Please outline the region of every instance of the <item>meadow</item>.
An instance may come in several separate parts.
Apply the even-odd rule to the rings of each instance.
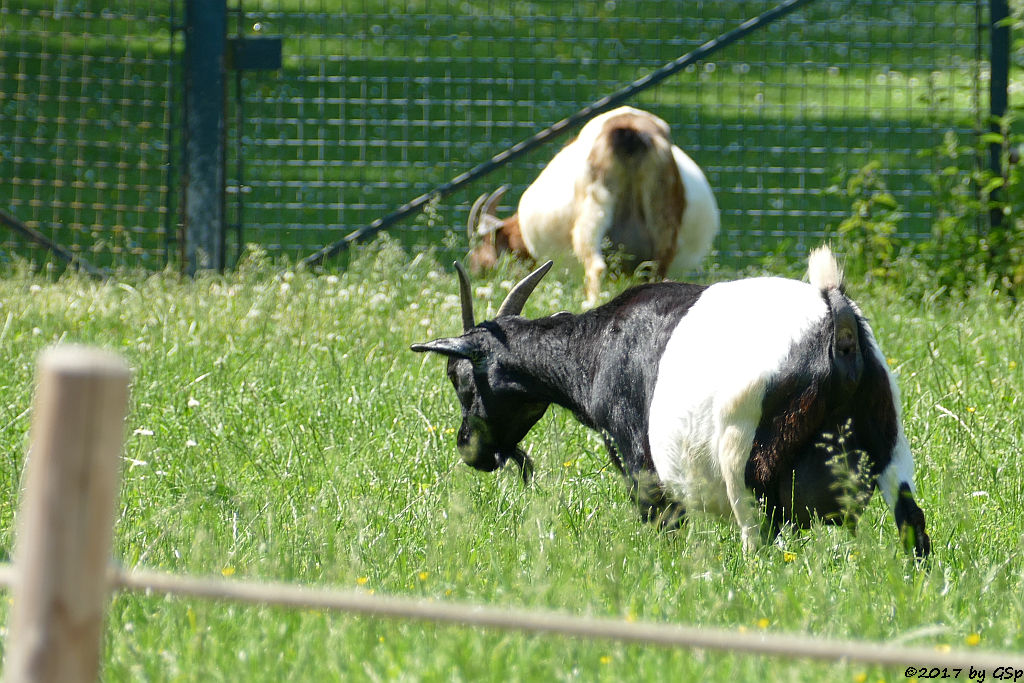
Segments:
[[[854,534],[824,526],[782,536],[781,542],[744,557],[733,524],[695,514],[679,532],[661,533],[641,523],[598,438],[561,409],[552,409],[524,442],[538,466],[535,484],[525,488],[513,467],[489,476],[460,464],[454,443],[459,408],[440,359],[411,353],[408,344],[459,331],[457,286],[451,267],[433,252],[413,254],[386,240],[358,253],[343,271],[312,275],[251,252],[234,273],[183,280],[171,273],[127,272],[103,284],[70,274],[46,277],[15,266],[0,281],[1,424],[0,558],[10,560],[12,523],[27,444],[35,357],[55,342],[84,342],[118,350],[134,368],[114,551],[121,564],[197,575],[296,582],[386,594],[560,610],[574,614],[904,643],[940,648],[1024,651],[1024,476],[1020,395],[1024,370],[1024,312],[983,284],[958,297],[927,286],[927,275],[907,262],[915,286],[850,282],[850,290],[867,314],[903,390],[904,423],[917,458],[919,501],[928,517],[934,553],[928,566],[917,566],[902,553],[887,508],[876,495]],[[104,681],[451,680],[705,680],[858,681],[905,680],[902,670],[664,649],[354,617],[311,610],[292,611],[122,593],[112,598],[103,645]],[[544,281],[525,308],[530,317],[578,307],[583,295],[577,278]],[[478,316],[492,313],[524,266],[505,262],[495,273],[474,282]],[[713,267],[702,280],[725,279],[737,273]],[[628,283],[608,282],[604,298]],[[787,274],[800,276],[801,263],[791,262]]]

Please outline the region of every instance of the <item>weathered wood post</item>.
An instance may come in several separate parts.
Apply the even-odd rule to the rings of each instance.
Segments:
[[[108,597],[107,571],[110,563],[114,513],[130,373],[124,360],[113,354],[85,347],[67,346],[44,351],[38,362],[35,407],[23,494],[19,509],[14,552],[15,583],[6,652],[5,683],[95,681],[98,673],[103,616]]]

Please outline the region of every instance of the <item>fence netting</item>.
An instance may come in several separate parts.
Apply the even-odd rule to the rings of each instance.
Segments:
[[[436,0],[429,3],[395,3],[384,0],[262,0],[229,4],[229,34],[283,37],[283,69],[229,74],[227,98],[227,204],[229,261],[243,243],[258,243],[270,252],[301,257],[370,222],[600,98],[777,4],[767,0],[569,0],[529,3],[506,0]],[[928,235],[935,210],[928,180],[937,160],[921,152],[938,147],[949,129],[969,138],[981,130],[987,107],[987,3],[950,0],[819,0],[639,95],[633,103],[668,120],[675,140],[705,169],[724,214],[715,258],[739,264],[771,254],[801,253],[849,215],[849,202],[834,190],[839,180],[872,160],[907,216],[898,224],[901,236]],[[176,258],[180,172],[180,2],[128,2],[107,10],[92,2],[48,3],[26,0],[16,9],[0,4],[0,207],[73,248],[117,263],[161,265]],[[467,209],[477,194],[510,182],[507,211],[565,138],[513,162],[390,230],[413,249],[437,244],[456,253],[464,249]],[[6,235],[0,245],[8,257],[24,246]]]
[[[169,138],[171,133],[172,11],[167,2],[92,2],[46,2],[27,0],[15,3],[0,2],[0,208],[77,254],[107,264],[163,265],[173,202],[168,182]],[[9,260],[16,254],[34,255],[24,240],[6,231],[0,237],[0,259]]]

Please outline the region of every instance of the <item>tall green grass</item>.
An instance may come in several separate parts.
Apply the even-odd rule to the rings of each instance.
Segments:
[[[120,563],[189,574],[286,581],[388,594],[562,610],[576,614],[897,642],[940,647],[1024,650],[1024,480],[1020,399],[1024,313],[982,286],[955,301],[938,292],[909,298],[899,287],[850,283],[903,387],[904,423],[917,457],[919,500],[927,515],[935,553],[928,569],[917,568],[901,553],[892,520],[877,496],[854,535],[828,527],[784,535],[780,543],[744,557],[734,524],[694,514],[680,532],[665,534],[641,523],[598,438],[561,410],[552,410],[524,442],[537,462],[537,482],[525,489],[513,469],[486,476],[460,464],[453,442],[459,411],[441,359],[408,352],[409,343],[459,332],[458,299],[453,273],[430,253],[412,257],[387,242],[357,256],[344,272],[327,276],[282,269],[255,254],[234,274],[181,281],[171,273],[129,274],[103,284],[67,275],[54,281],[17,271],[0,280],[0,425],[0,553],[7,559],[29,424],[34,360],[40,349],[59,342],[85,342],[119,350],[135,367],[114,546]],[[901,672],[859,665],[796,662],[371,619],[315,611],[262,608],[121,593],[112,599],[103,646],[104,680],[714,680],[903,680]],[[527,316],[577,308],[583,296],[577,278],[543,281],[525,310]],[[509,263],[475,284],[478,318],[490,314],[524,267]]]

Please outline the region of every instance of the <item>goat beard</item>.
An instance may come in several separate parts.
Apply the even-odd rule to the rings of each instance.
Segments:
[[[534,470],[534,466],[532,460],[527,453],[517,446],[511,451],[503,451],[498,454],[500,462],[503,464],[510,460],[515,462],[520,467],[521,475],[524,484],[529,484],[533,478]]]

